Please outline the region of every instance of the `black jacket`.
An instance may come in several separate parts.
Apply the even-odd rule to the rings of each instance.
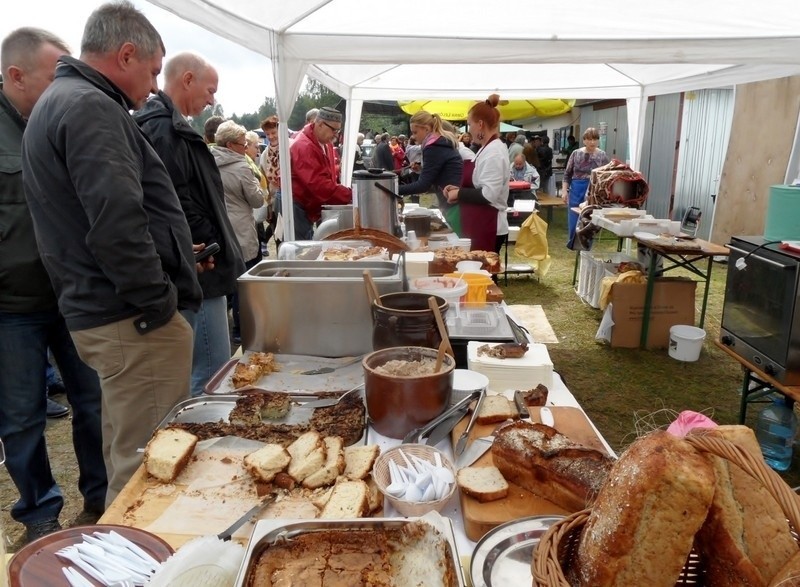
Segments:
[[[375,168],[381,168],[387,171],[394,172],[394,161],[389,144],[383,141],[375,147],[372,159],[372,166]]]
[[[25,198],[22,179],[22,162],[21,151],[25,122],[3,92],[0,82],[0,313],[25,313],[51,310],[56,308],[57,302],[48,276],[40,259],[31,218]]]
[[[171,178],[190,228],[194,244],[217,242],[222,249],[215,256],[215,270],[202,272],[198,277],[205,298],[215,298],[233,293],[236,288],[236,280],[245,270],[241,249],[234,233],[226,210],[222,180],[214,157],[200,135],[193,129],[166,94],[160,92],[147,102],[143,108],[134,114],[134,118],[147,135],[163,162]]]
[[[54,80],[34,107],[23,140],[23,175],[25,191],[43,261],[58,297],[60,308],[70,330],[83,330],[135,317],[134,324],[142,335],[170,321],[177,308],[197,310],[203,298],[197,278],[189,228],[167,171],[148,140],[128,112],[134,104],[111,81],[85,63],[65,55],[59,61]]]
[[[429,191],[431,185],[435,187],[437,197],[440,209],[445,210],[453,205],[448,203],[441,189],[448,185],[462,186],[463,161],[457,149],[453,147],[452,143],[445,138],[440,136],[436,141],[422,148],[422,169],[418,180],[412,183],[399,186],[399,194],[404,195],[423,193]]]

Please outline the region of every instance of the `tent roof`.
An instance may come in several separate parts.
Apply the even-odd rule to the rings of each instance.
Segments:
[[[590,3],[576,12],[556,3],[513,3],[503,10],[484,0],[406,0],[400,9],[396,3],[353,0],[154,0],[150,1],[222,36],[241,43],[273,59],[310,65],[309,74],[344,96],[359,99],[391,99],[481,97],[496,90],[504,98],[623,98],[705,88],[800,74],[800,11],[795,0],[765,0],[755,5],[749,0],[673,0],[659,3],[630,0]]]

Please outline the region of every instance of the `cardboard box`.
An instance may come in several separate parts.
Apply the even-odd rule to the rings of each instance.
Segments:
[[[647,344],[647,348],[668,348],[669,332],[671,326],[678,324],[695,325],[695,294],[697,282],[687,279],[660,279],[655,282],[652,299]],[[618,283],[612,286],[611,292],[613,329],[611,335],[611,347],[634,348],[639,347],[646,289],[646,284]]]

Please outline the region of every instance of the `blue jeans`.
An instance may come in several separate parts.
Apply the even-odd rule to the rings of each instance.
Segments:
[[[12,518],[26,525],[57,518],[63,506],[63,496],[52,475],[44,434],[46,422],[46,381],[47,349],[51,350],[62,377],[73,412],[72,424],[73,442],[79,470],[78,488],[87,502],[102,504],[106,495],[107,481],[103,453],[101,419],[101,391],[96,373],[81,361],[62,318],[57,310],[22,314],[0,313],[0,436],[5,446],[7,471],[21,495],[10,511]]]
[[[200,309],[196,312],[185,310],[180,312],[192,327],[194,337],[191,390],[191,396],[196,397],[201,395],[207,382],[231,357],[230,339],[226,296],[221,296],[216,298],[204,299]]]

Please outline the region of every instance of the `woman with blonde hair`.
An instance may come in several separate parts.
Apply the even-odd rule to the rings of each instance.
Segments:
[[[475,142],[481,146],[473,161],[474,167],[471,176],[471,182],[464,181],[463,186],[449,185],[444,190],[449,203],[459,203],[463,233],[465,237],[470,238],[472,250],[498,250],[508,234],[508,224],[506,213],[509,190],[510,167],[507,148],[499,138],[500,114],[496,107],[499,102],[499,95],[493,94],[485,101],[476,103],[468,113],[469,130]]]
[[[574,244],[575,230],[579,214],[571,210],[585,201],[592,170],[609,163],[609,159],[606,153],[599,148],[599,134],[596,128],[588,127],[583,134],[584,147],[574,150],[569,157],[562,183],[562,200],[568,205],[568,240],[567,247],[572,249]]]
[[[407,195],[425,193],[433,186],[435,190],[439,207],[451,229],[460,235],[461,229],[457,206],[448,202],[443,191],[445,185],[461,185],[463,166],[462,159],[457,150],[458,142],[454,134],[443,130],[441,116],[422,110],[412,116],[410,120],[411,135],[422,148],[422,167],[419,178],[415,182],[401,185],[398,192],[402,195]]]

